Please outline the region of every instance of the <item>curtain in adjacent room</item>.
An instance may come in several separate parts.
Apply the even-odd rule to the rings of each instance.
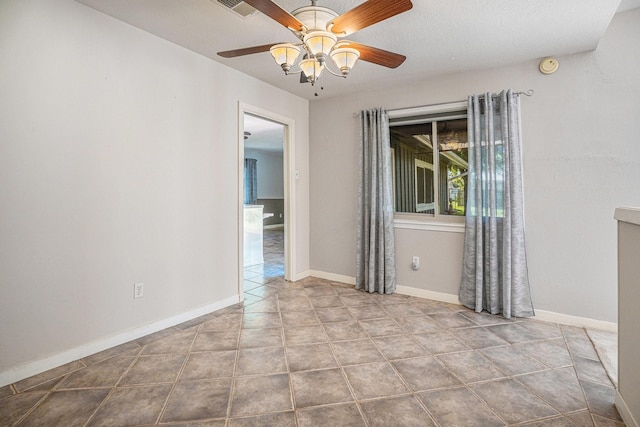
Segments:
[[[396,287],[395,254],[393,219],[392,180],[390,152],[389,120],[386,112],[382,108],[361,111],[359,117],[360,125],[358,207],[356,274],[356,288],[372,293],[390,294],[394,292]]]
[[[245,158],[244,171],[244,204],[248,204],[253,205],[257,204],[257,159]]]
[[[462,279],[459,296],[461,303],[478,312],[485,310],[493,314],[501,313],[505,318],[534,316],[534,311],[530,294],[525,246],[520,132],[518,95],[509,90],[496,95],[489,94],[469,96],[468,111],[469,173]]]

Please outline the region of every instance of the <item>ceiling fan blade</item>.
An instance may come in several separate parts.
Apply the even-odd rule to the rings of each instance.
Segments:
[[[374,24],[411,9],[414,6],[410,0],[369,0],[339,16],[333,20],[333,26],[330,30],[335,34],[345,36],[353,33]]]
[[[247,55],[269,51],[272,46],[280,43],[271,43],[273,44],[268,44],[239,49],[232,50],[220,52],[216,54],[225,58],[230,58]]]
[[[301,31],[303,26],[301,22],[287,11],[282,8],[271,0],[243,0],[248,4],[279,23],[284,26],[292,29],[296,31]]]
[[[348,43],[348,47],[356,49],[361,53],[359,59],[364,61],[391,68],[396,68],[402,64],[406,60],[406,56],[392,52],[358,43],[349,41],[348,42],[344,41],[345,45]]]

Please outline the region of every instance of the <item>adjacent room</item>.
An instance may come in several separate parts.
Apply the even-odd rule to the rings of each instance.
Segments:
[[[640,145],[635,124],[640,114],[640,0],[509,1],[367,0],[1,0],[0,7],[0,426],[277,426],[640,426],[640,372],[634,357],[640,349],[634,303],[639,296]]]

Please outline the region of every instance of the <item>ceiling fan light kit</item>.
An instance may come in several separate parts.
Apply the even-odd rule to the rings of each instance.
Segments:
[[[353,67],[355,63],[358,59],[361,53],[357,50],[352,48],[337,48],[332,51],[330,55],[332,59],[343,75],[346,77],[349,72]]]
[[[316,59],[308,58],[301,61],[299,65],[302,71],[309,81],[313,84],[320,76],[322,72],[325,68],[324,64]]]
[[[337,39],[411,9],[413,5],[410,0],[398,0],[391,2],[387,0],[368,0],[351,10],[341,15],[328,8],[317,6],[315,0],[311,0],[312,5],[299,8],[290,13],[283,9],[271,0],[245,0],[246,3],[283,25],[294,33],[301,43],[284,43],[258,46],[217,53],[221,56],[227,58],[262,52],[269,50],[275,61],[286,74],[301,73],[306,77],[301,80],[314,84],[325,69],[332,75],[345,78],[359,59],[394,69],[405,61],[406,56],[353,42]],[[291,71],[303,51],[305,56],[298,64],[299,70]],[[330,57],[338,72],[332,70],[328,65],[327,57]]]
[[[278,44],[271,47],[270,51],[276,63],[281,66],[285,73],[288,74],[290,70],[292,65],[294,64],[301,52],[300,48],[290,43],[283,44]]]

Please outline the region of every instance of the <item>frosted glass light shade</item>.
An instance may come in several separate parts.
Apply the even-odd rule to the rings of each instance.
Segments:
[[[353,67],[357,60],[359,59],[360,53],[358,50],[351,48],[339,48],[332,51],[330,55],[332,59],[336,65],[340,70],[345,77]]]
[[[282,67],[285,72],[288,72],[293,64],[296,60],[300,54],[300,48],[294,45],[289,43],[283,44],[278,44],[271,47],[270,51],[276,63]]]
[[[310,82],[315,82],[319,77],[325,66],[315,59],[306,59],[300,62],[300,67],[305,75]]]
[[[304,36],[303,41],[308,48],[310,52],[313,56],[323,55],[327,56],[337,41],[337,37],[332,33],[324,31],[313,31]]]

